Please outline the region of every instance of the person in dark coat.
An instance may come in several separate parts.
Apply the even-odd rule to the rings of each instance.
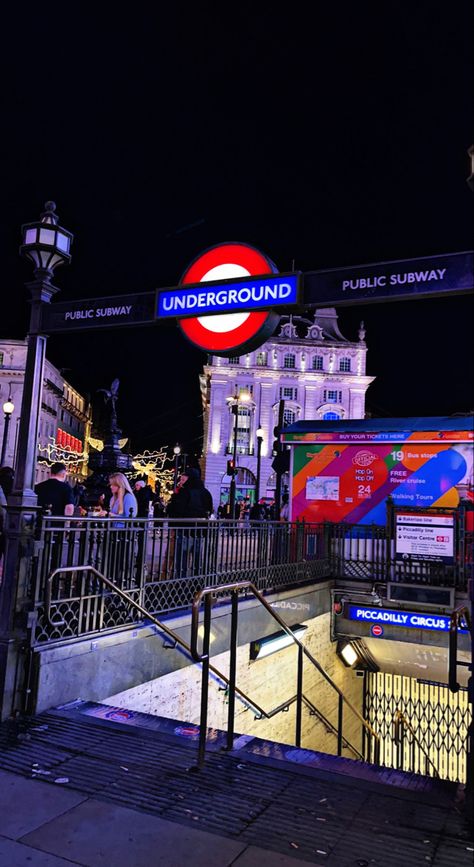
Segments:
[[[191,574],[197,574],[199,570],[199,563],[202,544],[208,537],[207,530],[209,525],[203,525],[200,520],[209,518],[213,510],[213,503],[211,494],[204,486],[198,469],[191,467],[181,477],[176,491],[172,496],[168,505],[167,513],[169,518],[182,519],[177,526],[175,540],[175,572],[177,577],[186,577],[188,573],[188,565]]]
[[[137,516],[139,518],[149,518],[149,506],[153,499],[153,493],[150,487],[142,480],[138,480],[134,485],[134,491],[138,507]]]
[[[2,466],[0,469],[0,485],[6,498],[10,497],[13,487],[14,475],[14,471],[12,467],[6,466]]]

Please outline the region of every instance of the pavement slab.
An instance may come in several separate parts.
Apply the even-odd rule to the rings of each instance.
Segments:
[[[62,788],[60,784],[50,785],[37,781],[28,780],[22,777],[0,770],[0,835],[16,840],[50,820],[66,812],[87,799],[83,793]]]
[[[180,827],[178,834],[176,824],[112,804],[90,799],[24,837],[21,841],[32,847],[89,867],[108,867],[112,864],[129,864],[135,867],[179,867],[188,864],[198,867],[229,867],[245,848],[245,844],[203,831]]]
[[[28,846],[0,836],[0,864],[3,867],[73,867],[74,862],[60,858],[45,852],[41,852]]]

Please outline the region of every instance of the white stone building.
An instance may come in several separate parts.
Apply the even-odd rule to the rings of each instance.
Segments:
[[[56,367],[47,360],[45,361],[38,436],[39,446],[36,479],[37,483],[49,477],[49,468],[47,464],[61,459],[62,454],[74,453],[87,455],[91,421],[90,408],[85,398],[78,393],[64,378]],[[0,447],[3,446],[5,429],[5,416],[2,410],[3,405],[9,398],[15,407],[10,419],[5,446],[4,465],[14,467],[15,463],[27,352],[27,340],[12,340],[0,339]],[[87,476],[87,458],[71,465],[70,478],[80,480]],[[57,444],[57,450],[51,447]]]
[[[227,502],[230,482],[227,472],[227,460],[233,456],[235,419],[231,409],[236,396],[246,392],[250,400],[238,404],[236,498],[247,497],[254,501],[256,494],[257,458],[257,428],[263,429],[261,452],[259,497],[274,498],[276,478],[272,468],[274,428],[277,424],[280,400],[284,399],[284,425],[306,419],[322,419],[365,418],[365,392],[375,377],[366,376],[366,354],[365,331],[361,322],[357,343],[348,340],[339,332],[336,309],[328,308],[315,311],[314,320],[293,318],[283,320],[278,333],[256,350],[240,357],[226,358],[211,355],[200,378],[204,412],[204,430],[202,472],[205,485],[211,492],[215,508],[222,502]]]

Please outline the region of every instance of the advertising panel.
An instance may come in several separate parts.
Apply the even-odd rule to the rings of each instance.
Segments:
[[[424,442],[419,434],[412,431],[409,439],[394,441],[389,437],[383,442],[366,439],[366,434],[362,434],[362,440],[357,443],[343,441],[351,434],[311,434],[313,443],[294,445],[292,467],[292,520],[345,522],[355,524],[386,524],[386,497],[391,496],[396,507],[438,508],[456,508],[460,502],[457,486],[472,486],[474,445],[469,442],[461,442],[453,435],[461,432],[448,432],[450,442],[443,431],[437,434],[430,431],[429,438],[438,442]],[[414,541],[419,529],[406,529],[400,543],[405,545],[406,550],[399,553],[435,556],[441,558],[452,556],[452,529],[425,525],[425,536],[432,538]],[[285,441],[297,435],[292,433],[284,436]],[[321,436],[326,442],[313,441]]]

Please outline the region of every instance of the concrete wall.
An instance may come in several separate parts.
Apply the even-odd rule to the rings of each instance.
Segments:
[[[108,696],[104,701],[109,704],[193,723],[199,723],[201,684],[201,667],[194,664],[128,690]],[[297,654],[294,647],[287,648],[262,659],[250,661],[249,644],[238,647],[237,686],[268,712],[294,695],[296,691]],[[362,707],[362,688],[363,680],[341,663],[335,652],[336,645],[330,641],[330,613],[326,612],[306,622],[307,629],[303,637],[304,644],[360,712]],[[240,734],[248,734],[285,743],[294,743],[296,705],[270,719],[256,720],[252,711],[247,709],[239,698],[236,703],[235,731]],[[306,658],[304,669],[303,691],[322,713],[337,727],[337,694]],[[302,747],[335,753],[337,745],[336,738],[306,707],[303,712]],[[208,725],[227,730],[227,700],[215,678],[211,676]],[[344,714],[344,734],[359,750],[361,746],[361,727],[357,718],[346,706]],[[212,663],[226,675],[229,670],[229,652],[224,652],[212,657]]]
[[[190,665],[190,656],[180,647],[170,646],[170,640],[152,624],[126,628],[102,635],[95,635],[35,648],[33,655],[33,667],[31,712],[39,712],[78,699],[101,702],[105,697],[130,689],[179,669]],[[276,593],[267,599],[290,626],[329,611],[331,582],[323,582],[313,587],[299,588],[284,592]],[[240,601],[238,644],[248,648],[249,642],[275,632],[280,627],[254,597]],[[223,604],[213,608],[212,627],[214,639],[212,647],[214,653],[224,653],[229,645],[230,624],[229,605]],[[190,616],[186,613],[162,619],[185,641],[190,642]]]

